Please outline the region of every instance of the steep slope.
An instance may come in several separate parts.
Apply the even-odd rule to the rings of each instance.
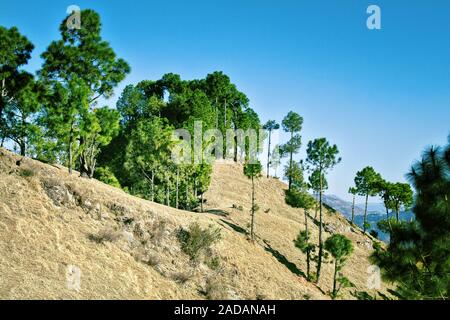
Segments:
[[[245,234],[249,218],[250,182],[242,175],[242,165],[218,162],[214,167],[211,187],[205,196],[207,213],[186,212],[134,197],[120,190],[97,181],[78,177],[77,173],[69,175],[66,168],[46,164],[18,156],[0,147],[0,299],[199,299],[212,298],[239,299],[329,299],[326,293],[331,287],[332,267],[326,263],[319,287],[307,281],[301,276],[305,269],[305,258],[293,245],[292,241],[303,226],[303,212],[283,204],[285,184],[277,180],[261,178],[257,183],[257,197],[261,210],[257,215],[256,224],[257,242],[251,243]],[[221,229],[221,238],[207,255],[219,257],[220,268],[213,268],[203,261],[195,265],[181,249],[176,233],[181,227],[186,229],[194,221],[205,227],[211,225]],[[347,235],[354,241],[355,251],[344,269],[344,274],[354,282],[358,290],[366,291],[366,268],[371,240],[349,226],[345,219],[335,213],[327,213],[325,220],[329,231],[336,230]],[[81,275],[80,287],[70,287],[71,271]],[[317,227],[312,225],[313,239],[317,238]],[[232,204],[243,206],[243,210],[233,209]],[[343,298],[353,298],[346,290]]]
[[[81,178],[76,174],[69,175],[66,168],[44,164],[30,159],[20,157],[4,149],[0,149],[0,299],[182,299],[224,298],[231,299],[328,299],[319,289],[291,272],[262,246],[252,244],[245,237],[222,222],[222,217],[208,213],[202,214],[178,210],[140,199],[97,181]],[[220,257],[220,267],[214,271],[204,263],[195,266],[180,249],[176,234],[180,227],[186,228],[195,220],[202,226],[214,225],[221,229],[222,239],[213,246],[211,254]],[[80,287],[73,286],[71,272],[82,277]]]
[[[300,230],[304,230],[304,210],[293,208],[285,204],[284,195],[287,185],[277,179],[262,177],[256,181],[256,202],[260,208],[256,215],[256,233],[259,238],[258,243],[275,256],[293,273],[306,272],[306,257],[294,246],[293,242]],[[251,196],[251,183],[242,173],[243,169],[242,165],[223,161],[216,163],[214,167],[211,186],[205,196],[207,211],[222,215],[224,222],[246,229],[250,220]],[[344,216],[336,211],[325,210],[324,222],[325,226],[325,239],[333,233],[343,234],[352,240],[354,247],[354,251],[341,272],[352,281],[355,287],[349,290],[344,290],[343,298],[353,298],[349,293],[356,290],[376,294],[376,290],[368,290],[367,286],[369,261],[368,257],[372,250],[372,241],[377,241],[349,223]],[[328,293],[331,289],[333,276],[333,265],[329,263],[324,265],[319,284],[323,291]],[[313,243],[318,243],[318,226],[313,221],[314,212],[310,212],[311,216],[309,223]],[[382,283],[379,291],[386,294],[386,286]]]

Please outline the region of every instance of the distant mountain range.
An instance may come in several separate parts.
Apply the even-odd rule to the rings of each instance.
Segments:
[[[378,229],[377,223],[381,220],[386,219],[386,209],[382,203],[368,203],[367,222],[370,223],[371,227],[369,230],[375,230],[378,234],[378,238],[383,241],[388,242],[389,240],[389,235],[382,232]],[[340,198],[335,195],[323,195],[323,200],[325,205],[330,207],[335,210],[341,212],[347,219],[351,220],[352,210],[352,203],[344,200]],[[365,204],[356,203],[355,206],[355,223],[361,227],[363,226],[364,214],[364,210]],[[410,211],[404,211],[399,214],[400,219],[405,221],[409,221],[414,218],[414,214]],[[391,217],[394,213],[389,212],[389,217]]]

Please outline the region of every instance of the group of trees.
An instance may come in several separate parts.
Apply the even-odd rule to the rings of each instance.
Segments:
[[[288,189],[285,196],[286,203],[292,207],[304,209],[304,217],[305,229],[300,231],[293,243],[306,255],[307,279],[318,282],[320,278],[325,249],[335,258],[335,272],[332,295],[336,296],[341,286],[348,284],[348,279],[341,276],[339,272],[347,256],[352,252],[351,241],[341,235],[336,235],[324,241],[323,236],[323,230],[324,220],[322,200],[323,191],[328,187],[326,176],[341,160],[337,146],[331,144],[324,138],[320,138],[307,142],[306,159],[297,161],[293,158],[301,149],[301,137],[300,133],[304,119],[297,113],[290,111],[282,121],[282,127],[290,136],[288,142],[280,146],[281,157],[288,157],[288,161],[284,171],[284,175],[288,181]],[[319,237],[317,245],[311,242],[308,219],[312,219],[310,212],[315,207],[316,209],[315,220],[319,210],[319,219],[317,223],[319,227]],[[268,121],[266,127],[273,128],[277,125],[274,121]],[[316,200],[310,195],[309,190],[318,196]],[[311,270],[313,261],[316,265],[315,273]],[[304,177],[309,173],[308,180]]]
[[[209,185],[211,166],[206,163],[178,164],[171,156],[172,147],[176,144],[172,130],[182,128],[194,136],[194,121],[201,121],[202,130],[217,129],[225,136],[228,129],[254,129],[257,133],[261,126],[258,116],[249,105],[248,98],[221,72],[215,72],[202,79],[188,81],[182,80],[179,75],[169,73],[156,81],[145,80],[135,85],[129,85],[123,90],[115,109],[97,106],[99,99],[111,97],[114,89],[130,71],[130,67],[123,59],[117,58],[112,48],[101,36],[101,24],[99,15],[91,10],[83,10],[80,14],[81,28],[69,28],[65,17],[59,27],[61,38],[52,42],[41,56],[43,60],[42,67],[33,75],[20,69],[30,60],[33,44],[15,28],[7,29],[0,26],[0,38],[2,42],[0,58],[0,75],[2,93],[0,101],[0,146],[11,145],[23,156],[29,156],[47,162],[56,162],[66,166],[71,174],[75,168],[84,177],[95,177],[123,188],[133,194],[172,206],[191,210],[199,205],[202,211],[204,193]],[[233,159],[247,158],[250,151],[248,137],[244,142],[244,148],[238,151],[238,137],[234,136]],[[201,147],[204,151],[208,145],[207,140]],[[225,144],[221,154],[226,155]],[[184,157],[194,157],[191,153]]]
[[[367,210],[369,197],[380,196],[385,206],[386,212],[386,219],[389,219],[389,209],[396,213],[396,220],[399,221],[399,214],[401,210],[407,210],[412,205],[413,199],[413,193],[409,183],[394,183],[384,180],[380,174],[375,171],[372,167],[368,166],[357,172],[354,180],[355,186],[349,188],[349,193],[353,195],[352,212],[352,217],[351,221],[353,224],[354,220],[355,196],[358,195],[365,197],[365,204],[363,226],[364,234],[370,225],[367,221]]]
[[[383,271],[384,278],[396,284],[397,289],[394,293],[400,298],[407,299],[449,299],[450,287],[450,153],[450,135],[446,148],[436,147],[428,147],[423,154],[421,161],[415,162],[407,176],[416,191],[413,208],[415,219],[411,221],[392,220],[389,224],[384,224],[384,231],[390,232],[390,241],[386,249],[375,245],[375,250],[371,257],[372,262],[377,264]],[[394,208],[399,205],[393,204]]]
[[[99,15],[91,10],[85,10],[80,13],[84,28],[78,29],[69,29],[66,25],[67,17],[61,22],[60,29],[61,39],[52,42],[41,56],[44,62],[36,76],[20,69],[30,58],[34,46],[15,27],[8,29],[0,27],[1,48],[0,75],[6,92],[0,101],[0,136],[2,145],[11,140],[22,156],[28,155],[42,160],[66,164],[70,172],[75,165],[82,175],[92,177],[95,170],[97,156],[102,146],[107,145],[119,130],[119,113],[106,107],[96,108],[98,98],[110,96],[118,83],[124,79],[130,68],[123,59],[117,58],[111,47],[100,37],[101,25]]]

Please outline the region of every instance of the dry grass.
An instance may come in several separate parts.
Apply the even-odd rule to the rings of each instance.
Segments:
[[[274,254],[275,250],[300,269],[305,270],[304,257],[291,243],[302,226],[302,212],[283,205],[283,184],[277,181],[263,179],[257,183],[257,196],[261,209],[271,208],[269,213],[259,212],[256,220],[258,241],[254,243],[249,242],[246,236],[229,225],[234,224],[243,228],[248,223],[249,215],[250,184],[240,172],[241,168],[235,165],[215,165],[211,189],[206,195],[208,207],[229,212],[229,217],[188,212],[171,208],[134,197],[98,181],[80,178],[76,172],[69,176],[65,168],[43,164],[26,158],[17,166],[18,157],[0,147],[0,275],[0,299],[204,299],[206,295],[199,293],[199,288],[206,288],[205,280],[214,276],[226,290],[226,299],[254,299],[261,297],[268,299],[329,299],[317,287],[291,271]],[[213,270],[204,263],[193,265],[187,255],[181,251],[175,232],[181,227],[186,229],[195,221],[206,229],[210,225],[220,229],[222,239],[211,248],[220,261],[220,270]],[[362,245],[355,245],[355,251],[343,273],[364,290],[368,250],[364,243],[367,238],[357,233],[349,235],[353,241],[361,241]],[[81,270],[81,290],[70,289],[67,285],[67,269],[74,265]],[[105,235],[104,230],[114,230],[112,240],[100,244],[89,239],[92,235]],[[324,276],[319,285],[327,290],[331,281],[331,266],[325,266]],[[182,271],[192,276],[182,285],[173,279],[174,275]],[[35,174],[23,177],[20,173],[21,168],[32,170]],[[345,221],[327,216],[326,220],[347,225]],[[243,211],[231,209],[232,203],[243,206]],[[271,245],[272,251],[268,251],[264,241]]]

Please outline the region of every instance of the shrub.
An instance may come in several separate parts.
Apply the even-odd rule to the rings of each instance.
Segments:
[[[378,232],[375,230],[371,230],[370,233],[371,236],[375,238],[378,238]]]
[[[213,256],[205,260],[206,264],[210,269],[215,270],[219,269],[220,265],[220,258],[217,256]]]
[[[242,205],[238,205],[234,204],[232,206],[233,209],[236,209],[240,211],[243,211],[243,209]]]
[[[188,272],[177,272],[179,273],[174,273],[172,276],[172,278],[175,282],[183,284],[185,283],[193,276],[192,273]]]
[[[109,167],[98,167],[95,172],[94,175],[95,178],[105,183],[114,187],[121,188],[120,184],[118,180],[114,174],[110,169]]]
[[[211,226],[208,227],[208,229],[202,229],[198,223],[193,223],[189,226],[189,230],[185,230],[182,228],[179,229],[177,233],[177,237],[181,245],[182,251],[186,253],[193,260],[198,260],[199,255],[220,239],[220,230]]]
[[[29,177],[33,177],[36,174],[34,170],[33,169],[29,169],[27,168],[25,169],[21,169],[19,173],[20,176],[25,178]]]

